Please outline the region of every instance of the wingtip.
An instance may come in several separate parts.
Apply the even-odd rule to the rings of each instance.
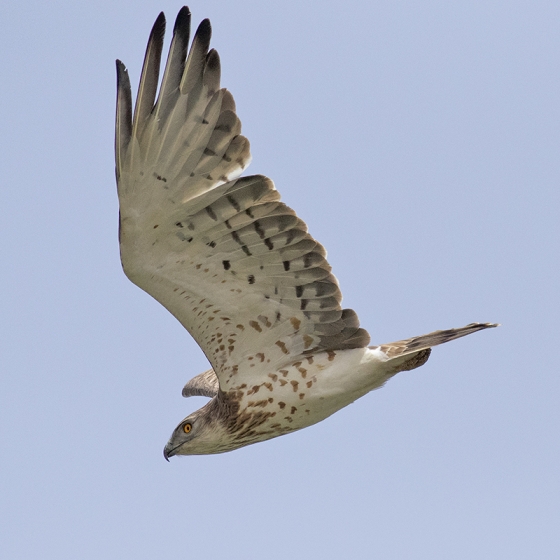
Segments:
[[[117,110],[124,108],[127,114],[130,112],[131,105],[130,92],[130,80],[126,66],[118,58],[116,61],[117,83]],[[131,115],[127,117],[130,121]]]
[[[218,53],[215,49],[211,49],[207,54],[206,65],[207,69],[211,71],[216,71],[220,70],[220,58]]]
[[[199,25],[196,32],[196,37],[204,44],[209,45],[211,38],[212,33],[212,29],[210,21],[208,18],[204,18]]]
[[[165,15],[163,11],[161,11],[157,17],[152,28],[151,35],[162,33],[165,31],[166,20]]]
[[[116,61],[117,85],[117,97],[115,123],[115,151],[117,181],[118,183],[123,162],[124,153],[130,140],[132,128],[132,105],[130,79],[126,68],[122,61],[118,59]]]
[[[115,64],[116,62],[117,78],[118,80],[122,80],[125,76],[128,76],[128,71],[125,65],[120,59],[116,59]]]
[[[174,28],[174,33],[183,29],[188,25],[190,26],[191,13],[188,6],[183,6],[179,11],[175,21]]]
[[[149,46],[154,40],[158,43],[163,43],[164,38],[165,34],[166,24],[166,19],[163,11],[160,12],[153,25],[150,34],[148,44]]]

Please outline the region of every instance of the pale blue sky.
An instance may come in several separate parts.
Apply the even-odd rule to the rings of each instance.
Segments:
[[[0,433],[0,558],[20,560],[199,558],[267,559],[555,559],[560,557],[560,374],[558,367],[560,72],[560,3],[551,1],[283,1],[211,0],[190,3],[194,24],[209,16],[223,67],[222,84],[232,90],[254,158],[249,173],[266,173],[327,249],[348,306],[356,309],[376,344],[477,321],[500,321],[504,326],[435,349],[424,368],[400,374],[387,385],[318,425],[292,435],[219,456],[163,459],[162,449],[176,423],[205,400],[181,398],[183,383],[208,366],[200,349],[170,314],[125,278],[118,257],[113,138],[116,57],[126,62],[135,88],[149,31],[159,11],[166,11],[169,31],[181,3],[164,0],[21,1],[0,4],[3,133],[0,139],[2,255]]]

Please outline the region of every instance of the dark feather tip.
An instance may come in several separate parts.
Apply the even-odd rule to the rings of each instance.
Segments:
[[[178,13],[174,26],[174,33],[181,31],[187,27],[187,31],[190,31],[191,12],[187,6],[183,6]]]
[[[123,62],[118,59],[116,61],[117,78],[117,82],[119,86],[130,87],[130,80],[128,75],[128,71],[126,67]]]
[[[210,43],[212,31],[211,26],[209,19],[204,19],[199,25],[196,32],[196,38],[204,45],[208,46]]]
[[[162,41],[165,33],[166,21],[164,13],[160,12],[152,28],[150,35],[150,42],[154,37]]]
[[[220,59],[218,54],[216,50],[215,49],[211,49],[208,53],[206,61],[206,65],[208,69],[208,70],[213,71],[219,70],[220,68]]]

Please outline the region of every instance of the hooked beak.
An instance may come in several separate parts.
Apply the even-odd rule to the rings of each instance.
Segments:
[[[175,453],[175,449],[170,446],[169,444],[170,443],[166,444],[163,451],[163,455],[165,459],[165,460],[169,462],[169,457],[173,456]]]

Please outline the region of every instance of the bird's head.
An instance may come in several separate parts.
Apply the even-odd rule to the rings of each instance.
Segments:
[[[165,447],[163,453],[166,460],[175,455],[195,455],[221,453],[232,449],[227,433],[220,421],[220,416],[217,412],[217,404],[216,399],[212,399],[208,404],[186,417],[175,429]]]

